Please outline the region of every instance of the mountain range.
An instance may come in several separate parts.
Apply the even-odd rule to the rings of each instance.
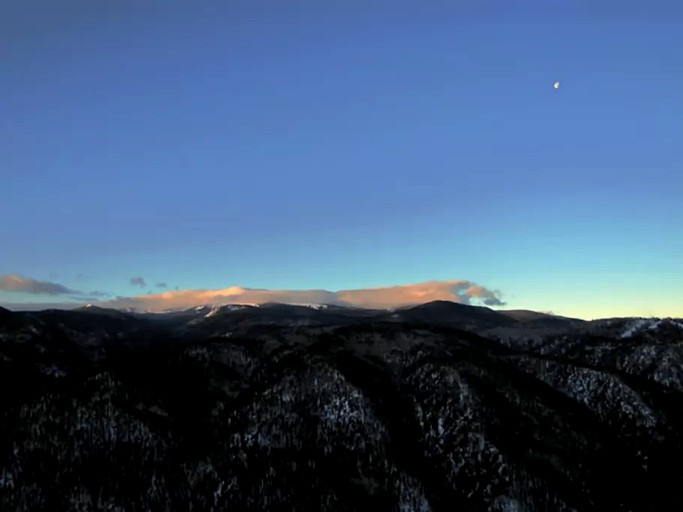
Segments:
[[[587,321],[528,311],[495,311],[488,308],[440,301],[388,311],[313,304],[210,305],[160,314],[122,311],[91,306],[69,311],[14,312],[0,308],[0,510],[302,510],[493,511],[535,511],[676,510],[680,504],[683,450],[683,324],[680,319],[618,318]]]

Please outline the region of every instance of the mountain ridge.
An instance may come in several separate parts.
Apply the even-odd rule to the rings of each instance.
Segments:
[[[683,456],[683,323],[673,320],[620,319],[536,328],[486,308],[437,302],[391,312],[332,306],[325,308],[274,304],[264,307],[196,308],[175,314],[146,314],[101,310],[0,313],[0,503],[1,510],[290,510],[444,510],[529,511],[675,510],[683,474],[671,469]]]

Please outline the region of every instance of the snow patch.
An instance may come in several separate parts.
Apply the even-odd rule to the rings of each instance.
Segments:
[[[220,307],[215,307],[215,306],[211,308],[211,309],[205,316],[205,318],[207,318],[215,315],[220,309]]]
[[[234,305],[228,305],[223,307],[229,311],[237,311],[242,310],[247,308],[249,306],[242,305],[238,305],[232,304]]]
[[[298,306],[307,307],[316,310],[323,310],[328,308],[328,304],[322,304],[302,303],[294,303],[291,305]]]
[[[644,330],[652,330],[657,328],[660,324],[661,320],[654,318],[639,318],[632,322],[626,330],[621,334],[620,338],[622,339],[631,337],[635,335],[635,334]]]

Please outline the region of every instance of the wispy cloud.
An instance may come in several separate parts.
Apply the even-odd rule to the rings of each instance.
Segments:
[[[69,288],[60,284],[48,281],[42,281],[17,275],[2,275],[0,278],[0,290],[12,292],[16,292],[33,294],[56,295],[81,294],[81,292]]]
[[[438,300],[447,300],[467,304],[483,304],[493,306],[504,305],[499,292],[494,291],[466,280],[454,280],[452,281],[435,281],[417,284],[387,287],[337,291],[317,290],[276,290],[243,288],[238,286],[213,290],[182,290],[128,297],[118,297],[114,300],[102,302],[102,306],[120,308],[132,308],[148,311],[161,311],[186,308],[202,304],[214,304],[218,305],[235,303],[254,304],[269,302],[294,303],[321,303],[373,308],[390,308],[422,303]]]
[[[134,277],[130,279],[130,284],[134,286],[139,286],[140,288],[144,288],[146,287],[146,283],[143,277],[137,276],[139,277]]]
[[[111,296],[111,294],[109,293],[97,291],[92,291],[88,293],[84,292],[80,292],[80,294],[75,296],[68,297],[76,301],[85,302],[93,302],[98,301]]]
[[[58,283],[38,280],[18,275],[2,275],[0,278],[0,291],[19,293],[26,293],[36,295],[59,296],[65,296],[71,299],[79,301],[87,301],[100,300],[110,296],[110,294],[102,291],[94,291],[86,292],[70,288]]]

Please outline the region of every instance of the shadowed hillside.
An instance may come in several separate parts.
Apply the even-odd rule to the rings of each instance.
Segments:
[[[96,310],[0,314],[0,510],[340,510],[535,511],[676,510],[683,476],[678,463],[683,457],[683,324],[669,319],[647,324],[624,318],[596,324],[572,323],[560,337],[494,339],[480,336],[474,330],[516,326],[521,321],[491,310],[448,303],[435,303],[391,313],[276,305],[260,308],[234,307],[167,315],[145,315]]]

